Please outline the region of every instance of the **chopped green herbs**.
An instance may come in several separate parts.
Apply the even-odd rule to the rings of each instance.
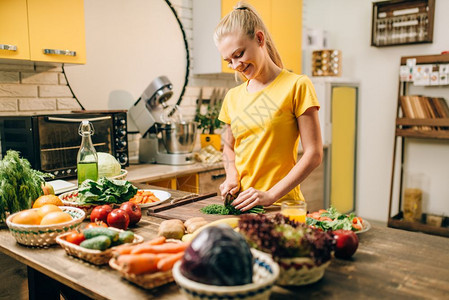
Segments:
[[[258,214],[265,213],[265,211],[262,206],[256,206],[251,209],[247,211],[243,212],[240,210],[229,204],[228,205],[212,204],[211,204],[200,209],[201,212],[207,214],[229,215],[238,215],[246,213],[254,213]]]

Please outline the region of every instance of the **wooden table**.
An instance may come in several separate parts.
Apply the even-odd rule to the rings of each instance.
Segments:
[[[442,299],[449,296],[448,280],[449,276],[449,239],[425,234],[405,231],[374,225],[370,230],[359,235],[360,239],[359,249],[352,259],[348,260],[333,259],[322,280],[309,286],[285,288],[276,286],[274,287],[271,299],[379,299]],[[182,299],[177,286],[173,283],[151,290],[145,290],[121,278],[118,273],[107,266],[98,267],[69,256],[57,245],[44,249],[31,248],[19,245],[6,229],[0,229],[0,251],[29,266],[30,299],[50,299],[44,287],[49,282],[68,287],[89,297],[97,299]],[[144,216],[134,231],[148,239],[155,237],[158,226],[163,219],[153,216]],[[198,203],[186,204],[184,208],[191,214],[199,215]],[[184,192],[173,192],[174,196],[181,196]]]

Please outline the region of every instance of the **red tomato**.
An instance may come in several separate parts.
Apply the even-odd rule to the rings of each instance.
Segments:
[[[108,215],[107,220],[108,225],[116,228],[126,230],[128,227],[130,221],[129,216],[127,212],[121,209],[115,209]]]
[[[106,204],[107,205],[103,205],[95,207],[92,211],[90,217],[91,222],[100,221],[107,223],[107,218],[108,214],[112,211],[112,207],[111,206]]]
[[[105,222],[101,221],[96,221],[98,222],[92,222],[85,226],[85,229],[97,227],[108,227],[108,226]]]
[[[71,243],[78,245],[83,241],[85,240],[84,234],[78,231],[74,230],[66,237],[66,240]]]

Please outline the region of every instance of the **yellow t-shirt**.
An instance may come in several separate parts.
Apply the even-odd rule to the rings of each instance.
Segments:
[[[294,74],[284,69],[269,85],[260,91],[251,93],[246,90],[247,82],[246,82],[230,90],[225,97],[219,116],[220,120],[230,125],[235,141],[234,149],[235,153],[235,166],[240,176],[241,192],[251,187],[265,192],[286,176],[296,163],[299,134],[297,118],[312,106],[320,108],[313,85],[307,76]],[[278,201],[291,200],[297,201],[304,200],[299,185]]]

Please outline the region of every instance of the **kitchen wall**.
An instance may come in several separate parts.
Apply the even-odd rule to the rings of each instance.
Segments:
[[[53,65],[15,60],[0,60],[0,115],[9,115],[39,113],[62,113],[81,108],[74,97],[67,83],[60,64]],[[183,116],[187,121],[193,119],[196,111],[196,101],[200,93],[200,87],[234,87],[236,83],[233,74],[197,75],[192,74],[193,59],[192,6],[192,0],[174,0],[170,1],[177,12],[185,31],[190,49],[190,74],[187,87],[181,105]],[[131,134],[129,143],[130,157],[135,161],[137,157],[139,134]],[[213,89],[209,88],[203,93],[203,97],[207,97]],[[103,78],[94,78],[97,83]],[[146,73],[140,76],[145,77]],[[170,99],[175,101],[178,99]]]
[[[37,112],[35,113],[67,112],[71,110],[81,108],[73,97],[64,77],[61,66],[57,64],[49,65],[13,60],[0,60],[0,114],[5,115],[10,115]],[[195,111],[195,102],[199,94],[199,88],[195,88],[200,86],[223,87],[231,87],[236,84],[233,75],[229,74],[203,75],[195,76],[190,72],[188,87],[194,87],[187,89],[182,104],[185,108],[187,119],[192,118]],[[190,48],[191,60],[190,66],[193,67],[192,28],[192,0],[172,0],[171,2],[176,11],[184,27]],[[101,80],[101,78],[95,78],[96,81]]]
[[[318,0],[304,0],[304,26],[327,30],[329,39],[328,48],[341,50],[343,54],[343,76],[356,79],[360,82],[360,88],[357,154],[357,213],[367,218],[383,221],[387,220],[393,152],[394,130],[397,102],[399,66],[401,56],[438,54],[449,49],[449,36],[447,32],[449,21],[447,14],[449,10],[449,1],[437,0],[436,3],[433,44],[398,46],[379,48],[370,46],[371,36],[372,0]],[[406,162],[407,169],[405,185],[412,174],[421,174],[423,194],[423,209],[438,214],[449,214],[447,175],[447,167],[449,163],[449,142],[432,143],[415,141],[408,150],[410,161]],[[442,88],[425,88],[418,92],[424,94],[435,93],[449,100],[449,86]]]

